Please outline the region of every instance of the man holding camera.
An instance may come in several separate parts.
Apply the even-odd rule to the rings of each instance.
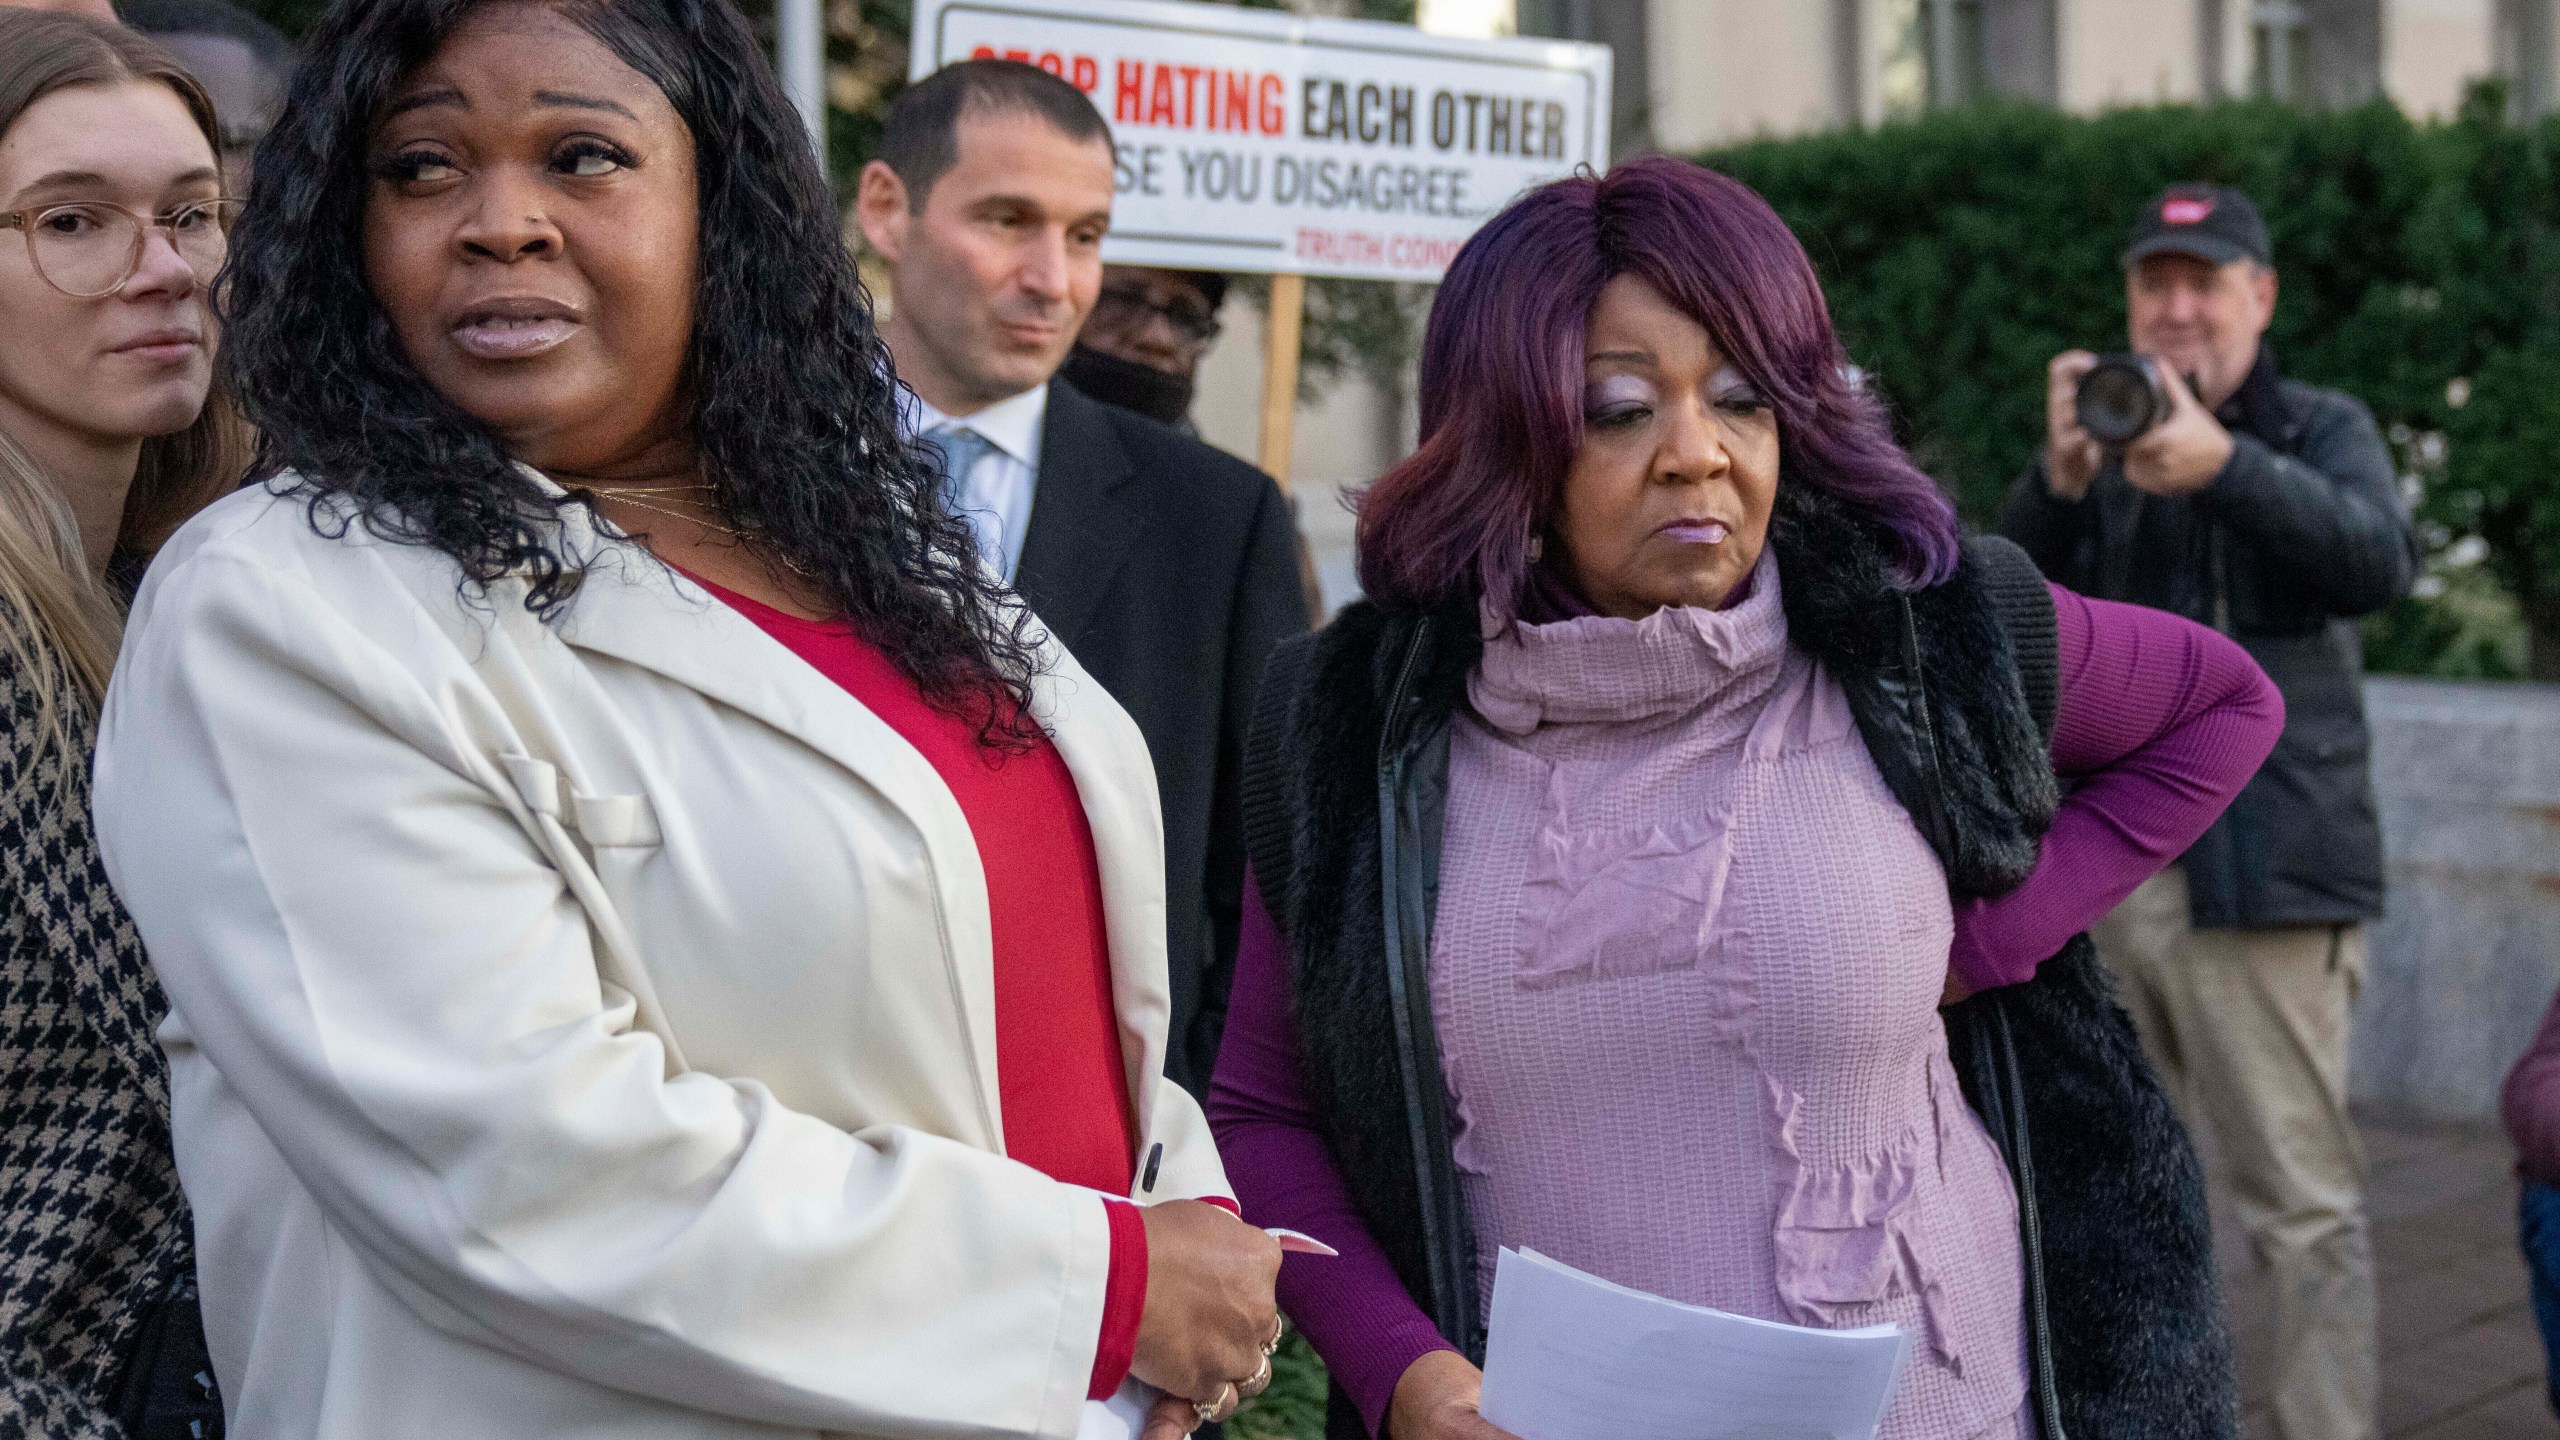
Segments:
[[[2288,1440],[2367,1440],[2377,1429],[2374,1273],[2363,1201],[2364,1154],[2347,1110],[2347,1023],[2365,959],[2361,923],[2382,913],[2382,849],[2368,770],[2358,629],[2350,620],[2398,600],[2413,581],[2417,553],[2386,448],[2368,409],[2350,396],[2281,377],[2263,339],[2278,293],[2267,230],[2253,203],[2234,189],[2172,186],[2146,206],[2124,258],[2132,356],[2062,353],[2048,365],[2046,450],[2012,491],[2002,526],[2054,580],[2093,596],[2169,609],[2234,636],[2276,682],[2287,702],[2286,730],[2273,755],[2220,822],[2175,865],[2142,886],[2093,932],[2164,1082],[2192,1124],[2213,1132],[2244,1224],[2276,1283],[2274,1432]]]

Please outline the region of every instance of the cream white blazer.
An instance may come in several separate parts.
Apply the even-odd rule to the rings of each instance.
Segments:
[[[195,1213],[206,1326],[233,1433],[253,1440],[1074,1435],[1098,1338],[1110,1247],[1102,1201],[1004,1157],[985,878],[966,820],[932,766],[879,718],[741,616],[637,550],[570,519],[562,540],[597,563],[567,612],[547,627],[523,610],[521,580],[466,595],[451,561],[429,548],[315,533],[303,500],[250,489],[211,507],[165,549],[139,595],[103,720],[94,802],[105,861],[166,985],[177,1163]],[[1161,1076],[1167,1011],[1160,823],[1151,765],[1136,725],[1054,644],[1034,697],[1082,796],[1098,848],[1122,1049],[1146,1153],[1164,1147],[1150,1200],[1230,1194],[1198,1107]]]

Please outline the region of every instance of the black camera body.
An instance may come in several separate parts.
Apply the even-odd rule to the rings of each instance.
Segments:
[[[2174,406],[2156,361],[2145,354],[2120,353],[2104,355],[2078,381],[2073,402],[2080,427],[2107,449],[2120,449],[2166,419]]]

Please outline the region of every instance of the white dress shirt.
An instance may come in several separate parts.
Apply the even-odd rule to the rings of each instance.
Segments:
[[[982,557],[1009,583],[1014,580],[1024,546],[1035,495],[1048,388],[1044,383],[964,417],[952,417],[908,391],[911,432],[921,437],[948,428],[966,428],[985,438],[990,447],[958,480],[958,508],[976,533]]]

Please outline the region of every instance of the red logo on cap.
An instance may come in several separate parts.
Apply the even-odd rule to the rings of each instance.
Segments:
[[[2202,223],[2212,213],[2214,205],[2211,199],[2181,197],[2165,201],[2162,206],[2161,217],[2164,223],[2174,225],[2190,225]]]

